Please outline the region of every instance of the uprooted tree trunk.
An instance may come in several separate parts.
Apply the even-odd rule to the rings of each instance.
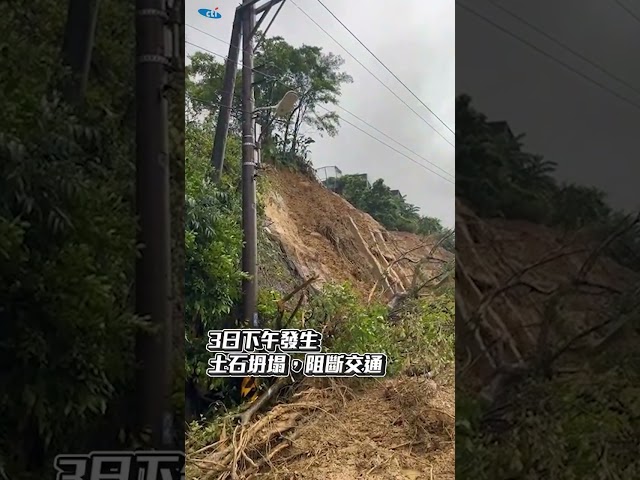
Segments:
[[[279,316],[276,322],[276,328],[281,329],[289,324],[299,309],[304,298],[305,290],[319,277],[315,276],[306,280],[280,299],[277,306],[279,312]],[[276,396],[279,391],[290,382],[290,377],[284,377],[279,379],[272,385],[243,413],[239,416],[242,425],[246,425],[256,413],[266,405],[272,398]],[[294,297],[298,292],[302,292],[294,310],[289,316],[287,321],[283,326],[283,319],[286,312],[286,303]]]
[[[293,289],[290,293],[286,295],[280,300],[278,302],[277,306],[279,313],[278,319],[276,321],[276,328],[281,329],[288,326],[295,316],[301,306],[305,296],[306,289],[312,285],[312,283],[319,278],[315,276],[308,279],[300,285]],[[283,324],[284,316],[286,312],[286,303],[294,297],[299,291],[303,291],[293,311],[289,316],[287,322]]]
[[[377,279],[377,283],[382,286],[384,291],[385,289],[393,294],[393,289],[376,258],[369,249],[360,232],[352,218],[350,216],[348,224],[356,240],[356,246],[362,255],[367,259],[372,272]]]
[[[438,274],[424,281],[420,282],[422,270],[421,269],[424,264],[436,258],[432,256],[436,251],[454,232],[450,232],[438,241],[423,258],[416,263],[410,283],[409,287],[398,293],[395,293],[387,305],[391,315],[396,311],[405,300],[413,298],[418,298],[424,290],[428,290],[432,291],[437,289],[447,281],[455,272],[454,262],[445,265],[443,270]],[[426,245],[419,245],[419,246],[400,255],[397,259],[390,263],[388,269],[391,269],[395,264],[408,259],[407,255],[412,252],[424,247]]]
[[[390,301],[387,304],[390,314],[393,314],[401,305],[405,301],[409,299],[417,299],[425,290],[432,291],[437,289],[445,283],[455,272],[453,268],[448,267],[438,274],[429,278],[425,281],[418,283],[418,279],[420,276],[418,271],[422,262],[420,262],[416,267],[413,278],[412,284],[408,290],[394,294]]]
[[[409,281],[405,275],[393,269],[393,265],[387,260],[383,246],[386,246],[379,231],[377,237],[374,232],[370,232],[377,251],[380,262],[384,268],[383,274],[387,274],[390,275],[395,284],[400,288],[400,291],[405,291]]]

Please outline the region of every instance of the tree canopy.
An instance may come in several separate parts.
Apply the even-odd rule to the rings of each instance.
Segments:
[[[306,158],[308,145],[313,142],[312,135],[303,132],[303,126],[316,135],[336,136],[339,126],[339,117],[331,108],[338,104],[342,85],[352,81],[351,77],[341,69],[345,61],[339,56],[332,53],[324,53],[321,47],[303,45],[295,48],[280,37],[262,38],[254,59],[255,107],[259,108],[274,105],[290,90],[296,91],[300,99],[296,107],[286,118],[278,119],[268,110],[263,111],[258,121],[265,130],[265,155],[290,163]],[[187,92],[195,113],[216,118],[221,96],[224,65],[209,53],[197,52],[190,57],[190,64],[187,68]],[[232,116],[231,133],[239,133],[241,112],[235,109]],[[234,93],[234,105],[240,105],[241,72],[238,71]]]
[[[389,230],[396,231],[405,231],[425,235],[447,236],[447,240],[443,242],[443,247],[453,251],[455,243],[455,234],[443,226],[439,219],[432,217],[420,215],[418,207],[406,201],[406,197],[399,190],[393,190],[380,179],[376,180],[373,184],[369,184],[366,174],[352,174],[328,179],[324,182],[337,191],[355,207],[369,214]]]
[[[474,108],[470,96],[462,95],[456,98],[456,195],[466,201],[480,216],[488,218],[497,217],[509,219],[519,219],[566,229],[590,228],[605,237],[622,224],[626,216],[625,212],[617,212],[608,205],[606,194],[597,188],[558,181],[555,177],[556,165],[542,156],[527,152],[523,146],[524,135],[514,135],[505,122],[492,122]],[[634,225],[609,246],[608,253],[624,265],[640,270],[640,256],[636,253],[640,244],[640,227]]]

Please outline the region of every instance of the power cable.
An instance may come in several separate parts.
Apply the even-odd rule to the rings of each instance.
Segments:
[[[227,60],[227,56],[212,51],[206,48],[193,43],[185,39],[185,43],[203,51],[221,58],[225,61]],[[255,73],[259,73],[267,78],[270,78],[274,80],[278,80],[277,78],[271,75],[259,71],[255,69],[251,69]],[[238,67],[242,67],[242,65],[239,61],[237,64]]]
[[[633,18],[640,23],[640,17],[636,14],[628,7],[619,0],[614,0],[614,2],[624,10]]]
[[[430,172],[451,184],[455,186],[455,183],[439,174],[426,166],[386,143],[374,136],[352,123],[337,115],[338,118],[348,124],[370,137],[394,151],[400,154],[408,159],[412,162],[424,169]],[[331,112],[324,107],[318,106],[328,112]]]
[[[433,166],[447,175],[453,177],[455,176],[437,165],[418,153],[402,144],[377,128],[353,113],[343,107],[339,105],[335,105],[340,109],[349,114],[375,131],[386,138],[405,149],[417,157],[418,157]]]
[[[361,44],[388,72],[415,98],[434,116],[455,136],[455,132],[434,112],[392,71],[388,68],[386,64],[375,55],[353,32],[320,0],[317,0],[320,5],[336,20]]]
[[[341,120],[384,145],[408,159],[422,168],[437,176],[451,184],[455,186],[455,183],[448,179],[442,176],[436,172],[430,169],[423,164],[418,162],[410,157],[374,136],[352,123],[339,116],[338,116]],[[189,98],[205,105],[216,106],[221,106],[221,104],[200,99],[191,95],[188,95]],[[320,106],[319,107],[326,111],[330,112],[327,108]],[[236,111],[239,109],[231,109]]]
[[[335,105],[348,114],[352,116],[374,130],[378,133],[406,150],[451,177],[455,176],[408,147],[401,143],[352,112],[339,105]],[[275,81],[288,88],[292,88],[291,86],[283,82],[276,77],[254,69],[254,73],[260,74]],[[211,51],[187,41],[186,43],[213,54],[226,59],[224,56]],[[230,43],[220,40],[228,45],[229,47]],[[329,112],[329,110],[320,106],[320,107]],[[242,66],[239,62],[237,66]],[[344,118],[340,118],[346,122],[347,122]],[[201,32],[207,34],[207,32]]]
[[[207,101],[194,96],[188,93],[186,95],[188,99],[208,106],[224,107],[221,103],[217,102]],[[237,113],[241,113],[243,109],[236,107],[230,107],[230,110]]]
[[[229,42],[223,39],[203,30],[190,24],[186,23],[186,27],[187,26],[208,36],[228,45],[230,45]],[[239,48],[240,47],[234,46],[235,49]]]
[[[487,2],[508,15],[526,25],[549,40],[563,48],[608,76],[640,95],[640,89],[631,84],[575,50],[557,38],[538,27],[519,15],[493,0],[487,0]]]
[[[347,49],[325,29],[292,0],[289,1],[313,23],[347,53],[349,56],[361,66],[376,80],[399,100],[417,116],[450,145],[455,148],[455,145],[446,138],[421,115],[395,92],[378,77],[369,69]]]
[[[594,79],[554,56],[532,43],[497,23],[466,5],[456,0],[457,5],[473,15],[481,19],[492,26],[529,47],[544,56],[550,59],[577,75],[607,92],[637,109],[640,110],[640,105],[632,101],[603,84]]]

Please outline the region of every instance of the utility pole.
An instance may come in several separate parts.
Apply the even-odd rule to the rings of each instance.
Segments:
[[[216,127],[213,147],[211,161],[214,168],[214,182],[218,183],[221,179],[226,147],[226,140],[228,132],[237,70],[237,64],[239,56],[242,25],[242,14],[240,10],[236,10],[232,30],[230,46],[226,61],[223,88],[221,98],[221,103],[218,120]]]
[[[254,129],[253,60],[254,50],[253,41],[256,31],[274,5],[283,3],[287,0],[269,0],[257,7],[260,0],[246,0],[236,9],[229,51],[226,62],[221,105],[217,122],[211,159],[214,169],[214,181],[219,182],[224,165],[224,157],[235,84],[236,68],[240,47],[243,52],[242,63],[242,215],[243,237],[242,269],[249,277],[243,280],[243,316],[244,324],[257,326],[257,230],[256,187],[257,148]],[[279,12],[279,8],[264,32],[268,30]],[[262,15],[256,23],[256,14]],[[240,34],[243,38],[240,46]]]
[[[150,429],[152,446],[160,449],[170,441],[166,437],[169,407],[169,380],[171,349],[171,268],[169,182],[168,114],[167,101],[165,95],[168,84],[168,61],[165,42],[165,30],[168,17],[164,0],[136,0],[136,208],[139,219],[139,242],[143,248],[136,266],[136,313],[147,318],[154,331],[150,333],[140,333],[136,339],[137,381],[137,403],[135,411],[139,430]]]
[[[255,23],[255,7],[253,3],[242,8],[242,44],[243,48],[242,87],[242,209],[243,215],[242,219],[244,242],[242,257],[242,270],[249,276],[243,280],[243,318],[246,325],[257,326],[257,229],[256,192],[256,150],[253,118],[254,106],[253,83],[253,31]]]

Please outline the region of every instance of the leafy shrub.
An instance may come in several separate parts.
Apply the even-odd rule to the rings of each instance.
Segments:
[[[0,137],[0,228],[3,232],[0,248],[0,302],[1,330],[0,357],[4,365],[14,364],[13,370],[3,372],[1,379],[3,392],[13,392],[0,400],[3,432],[12,432],[13,438],[2,437],[0,449],[12,457],[10,469],[37,468],[41,460],[34,452],[56,452],[73,450],[73,444],[87,440],[90,431],[101,424],[103,415],[115,399],[114,392],[124,390],[132,373],[127,369],[133,363],[133,339],[139,325],[131,312],[129,301],[135,255],[135,224],[128,199],[132,181],[129,160],[132,154],[133,140],[120,133],[116,119],[110,121],[74,118],[65,106],[54,97],[30,104],[32,124]],[[31,92],[21,90],[14,95],[31,99]]]
[[[229,137],[226,159],[227,168],[221,184],[215,185],[211,179],[212,168],[210,162],[212,144],[211,125],[191,123],[186,128],[185,149],[186,153],[186,209],[185,240],[186,257],[185,278],[185,369],[206,385],[211,383],[205,373],[209,356],[205,348],[208,330],[222,328],[232,314],[232,308],[239,299],[242,274],[239,269],[242,246],[241,215],[241,201],[236,185],[239,180],[239,167],[240,145],[234,137]]]
[[[455,299],[451,291],[438,296],[423,298],[414,302],[397,323],[394,334],[400,348],[399,357],[404,360],[404,365],[426,370],[441,371],[451,365],[454,359],[455,345],[454,306]]]
[[[454,352],[453,295],[449,293],[434,298],[422,299],[405,308],[399,319],[392,322],[389,318],[387,307],[379,304],[365,305],[347,284],[339,285],[328,284],[324,287],[321,293],[312,298],[306,316],[306,326],[324,332],[323,344],[328,351],[343,353],[356,353],[381,352],[386,353],[389,359],[389,374],[394,374],[410,365],[423,366],[425,371],[432,368],[443,368],[452,363]]]

